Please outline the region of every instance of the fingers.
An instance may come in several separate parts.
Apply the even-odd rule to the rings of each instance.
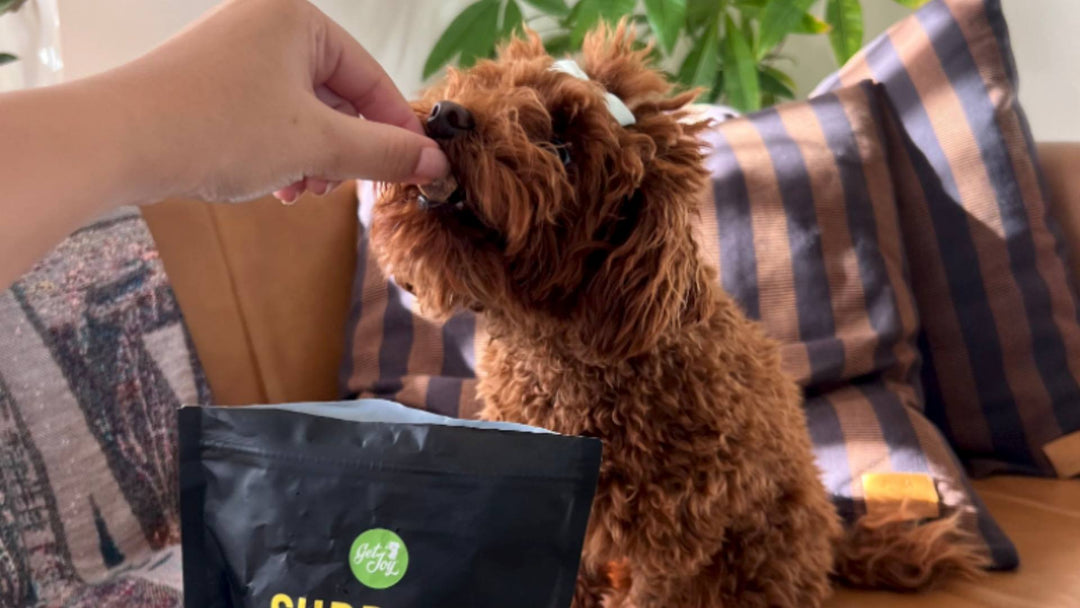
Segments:
[[[304,181],[302,180],[279,190],[278,190],[273,193],[274,197],[278,199],[285,204],[288,205],[295,203],[304,191]]]
[[[424,183],[443,177],[449,173],[449,161],[433,140],[401,128],[368,120],[348,117],[323,106],[323,111],[329,123],[328,130],[331,140],[322,147],[324,156],[322,169],[314,173],[333,180],[362,179],[391,182]]]
[[[294,204],[305,192],[309,192],[318,196],[325,196],[337,188],[342,183],[339,181],[331,181],[314,178],[308,178],[297,182],[274,192],[272,195],[286,205]]]
[[[323,85],[348,103],[367,120],[395,126],[423,135],[422,126],[402,94],[383,69],[360,44],[338,25],[324,16],[326,30],[320,55],[320,64],[316,71],[316,85]]]
[[[329,193],[334,188],[334,183],[330,181],[316,178],[307,178],[305,181],[305,187],[307,191],[318,196],[323,196]]]
[[[392,182],[426,183],[449,173],[449,163],[436,143],[424,135],[420,122],[403,96],[383,69],[360,44],[329,18],[316,11],[315,62],[312,85],[318,103],[315,111],[321,118],[314,123],[323,127],[315,137],[292,149],[310,161],[305,163],[304,178],[274,193],[282,201],[291,203],[307,192],[322,194],[330,192],[342,179],[362,179]]]
[[[326,105],[344,114],[354,117],[358,116],[359,113],[351,102],[341,97],[324,85],[320,85],[315,88],[315,96]]]

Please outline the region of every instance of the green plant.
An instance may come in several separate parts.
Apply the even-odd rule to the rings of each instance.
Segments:
[[[640,44],[655,43],[652,52],[660,64],[672,66],[671,78],[686,87],[702,87],[705,101],[723,101],[743,111],[752,111],[795,96],[793,79],[779,66],[785,58],[781,47],[789,35],[827,35],[839,65],[847,61],[863,44],[862,0],[824,0],[824,14],[818,17],[812,10],[816,0],[579,0],[568,5],[567,0],[475,0],[452,21],[435,44],[424,65],[423,76],[427,78],[449,63],[467,67],[478,59],[493,56],[497,44],[526,26],[540,33],[549,52],[558,56],[580,47],[585,34],[601,20],[614,22],[627,17],[637,30]],[[891,0],[914,9],[928,0]],[[531,13],[526,17],[522,5]]]
[[[27,0],[0,0],[0,14],[8,12],[13,12],[19,9]]]
[[[0,0],[0,16],[8,12],[13,12],[19,9],[24,4],[26,0]],[[0,52],[0,66],[16,61],[18,59],[16,56],[9,53]]]

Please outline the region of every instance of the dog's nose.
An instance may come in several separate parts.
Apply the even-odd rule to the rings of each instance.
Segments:
[[[471,131],[475,125],[472,115],[467,109],[455,102],[444,100],[435,104],[431,111],[426,123],[426,131],[429,136],[436,139],[451,139]]]

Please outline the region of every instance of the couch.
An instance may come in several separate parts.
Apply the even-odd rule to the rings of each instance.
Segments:
[[[197,201],[171,200],[142,209],[156,241],[218,404],[231,405],[335,399],[354,267],[357,230],[355,188],[347,184],[324,198],[306,197],[293,206],[284,206],[270,198],[243,205],[211,205]],[[982,606],[1025,607],[1080,606],[1080,485],[1077,481],[1010,477],[996,477],[975,481],[975,487],[1020,551],[1021,568],[1014,573],[992,573],[976,582],[958,582],[932,593],[907,595],[839,589],[830,607],[880,606],[887,607],[926,606],[961,608]],[[1049,144],[1040,146],[1040,156],[1055,203],[1054,208],[1071,250],[1074,276],[1080,281],[1080,144]]]

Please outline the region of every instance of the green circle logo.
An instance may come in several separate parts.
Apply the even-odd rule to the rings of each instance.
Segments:
[[[369,588],[378,590],[390,588],[400,582],[406,573],[409,562],[409,555],[405,544],[397,534],[390,530],[378,528],[369,530],[359,535],[353,543],[350,552],[349,563],[353,573],[359,582]]]

